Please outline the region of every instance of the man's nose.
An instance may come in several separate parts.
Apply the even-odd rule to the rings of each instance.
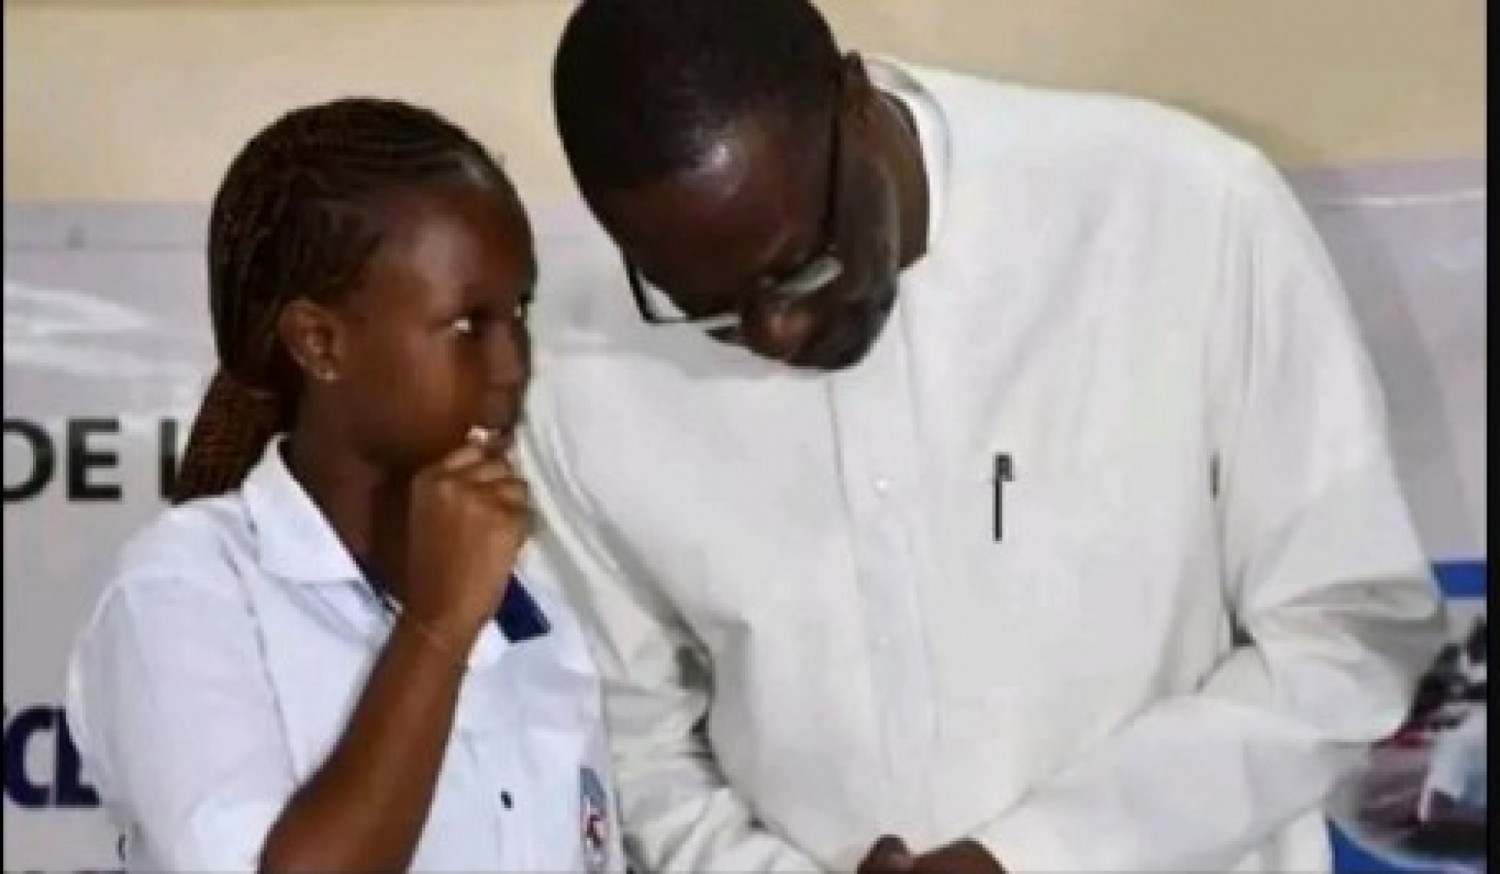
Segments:
[[[511,325],[510,330],[497,333],[493,340],[486,345],[486,366],[489,382],[499,386],[512,386],[525,383],[530,378],[531,360],[529,331],[518,322]]]
[[[773,305],[764,307],[754,315],[747,326],[745,341],[751,349],[763,355],[784,361],[794,358],[810,339],[816,324],[814,315],[807,309],[793,305]]]

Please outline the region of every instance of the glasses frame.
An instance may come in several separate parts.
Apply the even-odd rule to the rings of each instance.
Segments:
[[[837,108],[833,114],[830,137],[827,192],[819,232],[822,241],[817,251],[787,276],[765,286],[761,291],[747,297],[731,312],[706,316],[664,315],[652,306],[645,281],[638,268],[626,256],[624,265],[632,296],[642,320],[651,325],[690,325],[709,329],[726,328],[741,323],[752,309],[766,303],[785,305],[794,304],[826,288],[842,275],[844,266],[836,243],[837,210],[842,187],[842,112]]]

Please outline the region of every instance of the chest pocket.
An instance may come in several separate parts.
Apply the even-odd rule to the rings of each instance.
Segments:
[[[472,668],[463,685],[432,806],[413,865],[424,870],[575,870],[580,862],[580,778],[584,767],[600,772],[604,785],[609,785],[597,683],[582,637],[563,606],[550,605],[544,596],[538,599],[554,625],[545,635],[510,645],[495,662]],[[301,784],[315,774],[344,732],[389,631],[389,620],[352,585],[345,587],[271,587],[252,598],[263,630],[262,641],[296,779]]]
[[[315,775],[345,731],[389,631],[389,619],[353,586],[291,587],[259,593],[256,599],[270,679],[274,688],[295,777],[300,785]],[[496,707],[500,696],[489,684],[465,682],[430,811],[412,865],[420,870],[485,870],[495,868],[497,855],[512,843],[504,839],[499,803],[488,794],[484,750],[502,746],[495,733],[509,731],[509,709]]]
[[[943,633],[933,636],[933,646],[944,666],[938,673],[951,741],[992,748],[995,736],[1009,738],[1032,759],[1042,751],[1062,752],[1107,729],[1099,715],[1130,710],[1123,701],[1148,649],[1131,642],[1137,631],[1147,632],[1150,622],[1137,612],[1150,609],[1151,594],[1136,576],[1143,569],[1133,549],[1134,532],[1106,492],[1116,487],[1087,471],[1057,470],[1022,455],[1013,459],[1009,479],[995,480],[993,458],[979,460],[943,480],[940,511],[948,523],[933,534],[938,545],[933,558],[942,571],[942,584],[923,597],[941,599],[936,611]],[[975,669],[976,654],[983,654],[985,668]]]
[[[362,601],[353,586],[301,586],[272,583],[252,593],[252,601],[258,616],[269,679],[274,690],[294,772],[300,784],[316,772],[342,734],[363,689],[386,632],[383,616]]]

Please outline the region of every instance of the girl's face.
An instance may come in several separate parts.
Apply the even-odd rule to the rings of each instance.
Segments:
[[[383,467],[410,473],[457,448],[476,425],[509,439],[517,425],[530,371],[530,349],[525,317],[537,276],[531,232],[524,210],[511,194],[475,187],[426,187],[385,199],[385,235],[367,261],[355,289],[308,324],[321,323],[321,337],[310,337],[306,326],[293,332],[305,353],[297,356],[310,370],[304,402],[336,404],[343,431],[361,454]],[[309,358],[327,359],[332,378],[323,380]],[[322,344],[322,356],[309,354],[308,346]]]

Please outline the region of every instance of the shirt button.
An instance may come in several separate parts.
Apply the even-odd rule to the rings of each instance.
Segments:
[[[875,479],[874,486],[876,492],[883,495],[889,492],[892,484],[890,480],[884,477]]]
[[[500,794],[500,799],[503,807],[507,810],[513,809],[513,801],[512,797],[508,791],[502,791]]]

